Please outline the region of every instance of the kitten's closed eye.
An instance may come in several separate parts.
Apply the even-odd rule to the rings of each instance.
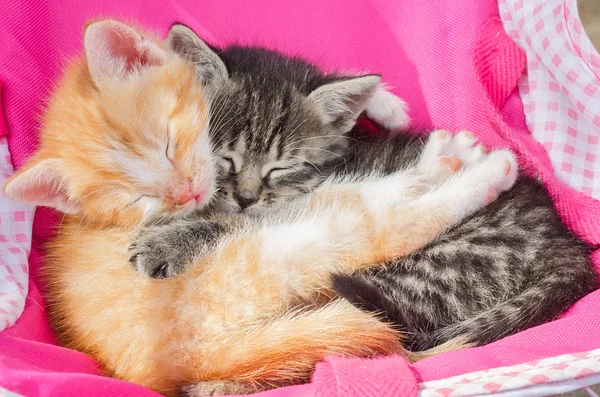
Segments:
[[[276,178],[292,171],[291,168],[287,167],[274,167],[267,171],[265,175],[263,177],[264,180],[268,180],[272,178]]]
[[[235,162],[232,157],[226,156],[221,156],[219,162],[220,165],[228,171],[237,172]]]

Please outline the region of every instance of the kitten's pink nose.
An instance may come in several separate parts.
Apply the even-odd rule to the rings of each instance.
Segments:
[[[190,181],[186,181],[177,185],[173,190],[173,199],[176,204],[181,205],[186,203],[194,199],[198,195],[194,192],[192,184]]]
[[[181,205],[186,203],[190,201],[195,198],[195,196],[191,191],[189,192],[185,192],[180,195],[174,197],[176,204]]]

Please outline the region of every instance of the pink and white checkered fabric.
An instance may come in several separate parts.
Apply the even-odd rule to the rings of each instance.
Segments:
[[[600,56],[587,36],[579,19],[576,0],[499,0],[499,11],[506,32],[526,52],[528,71],[518,83],[528,126],[535,139],[545,147],[558,177],[573,188],[600,200]]]
[[[14,202],[8,198],[0,191],[0,331],[12,326],[23,311],[28,290],[28,257],[30,250],[32,238],[32,227],[34,211],[34,207]],[[5,181],[14,173],[8,148],[6,136],[1,136],[0,141],[0,186],[4,186]],[[0,131],[2,131],[2,125],[3,121],[0,114]]]
[[[519,365],[495,368],[444,379],[419,383],[419,397],[463,397],[482,396],[499,394],[506,395],[513,391],[514,396],[545,396],[557,394],[561,388],[566,391],[597,383],[600,375],[600,348],[592,351],[569,354],[532,361]]]

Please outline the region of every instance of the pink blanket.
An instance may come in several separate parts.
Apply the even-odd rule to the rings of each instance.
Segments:
[[[536,170],[549,187],[561,213],[572,230],[596,245],[600,242],[600,203],[563,185],[556,179],[543,147],[533,140],[526,128],[521,100],[514,88],[523,66],[519,52],[506,41],[498,23],[489,19],[498,15],[495,0],[454,1],[450,0],[303,0],[267,0],[260,2],[183,0],[145,1],[96,0],[88,2],[65,0],[58,2],[26,0],[3,0],[0,18],[0,84],[4,84],[3,107],[9,133],[8,141],[13,163],[18,169],[35,148],[38,112],[61,67],[64,58],[81,52],[82,27],[86,19],[101,16],[135,20],[164,34],[174,20],[186,23],[207,39],[222,43],[261,44],[291,54],[301,54],[327,68],[378,71],[410,105],[412,118],[420,127],[474,130],[488,146],[509,145],[520,152],[523,165]],[[409,368],[400,357],[371,360],[328,359],[318,367],[311,384],[264,392],[265,397],[416,395],[415,381],[428,381],[499,366],[515,364],[561,354],[585,351],[600,347],[600,292],[595,292],[578,303],[560,320],[522,332],[485,347],[444,354],[418,363]],[[136,385],[104,377],[95,361],[84,354],[58,347],[46,318],[39,270],[42,265],[41,245],[49,236],[57,218],[48,211],[39,208],[34,221],[32,247],[29,259],[29,293],[23,314],[12,327],[0,333],[0,386],[27,396],[151,396],[157,394]]]

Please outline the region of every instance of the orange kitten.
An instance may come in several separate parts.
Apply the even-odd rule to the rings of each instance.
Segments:
[[[349,272],[418,250],[450,226],[479,209],[514,182],[517,173],[513,154],[502,150],[488,154],[462,145],[443,131],[433,134],[417,167],[385,177],[358,181],[328,181],[306,200],[298,203],[298,214],[250,225],[246,231],[224,238],[213,251],[196,261],[185,275],[156,281],[137,273],[128,260],[127,247],[142,222],[161,215],[186,214],[207,204],[214,191],[215,170],[208,134],[208,104],[190,66],[173,53],[129,27],[114,21],[100,21],[87,26],[84,39],[86,58],[73,61],[51,99],[44,120],[40,146],[35,156],[5,185],[5,193],[16,200],[53,207],[66,214],[60,234],[49,244],[46,271],[49,312],[63,344],[95,356],[111,374],[173,396],[186,384],[189,394],[243,393],[306,380],[317,362],[329,354],[364,357],[403,352],[397,332],[343,300],[333,299],[319,307],[314,296],[331,296],[329,276],[333,272]],[[451,167],[465,169],[447,181],[439,176],[448,173],[448,161],[440,161],[441,156],[458,156]]]

